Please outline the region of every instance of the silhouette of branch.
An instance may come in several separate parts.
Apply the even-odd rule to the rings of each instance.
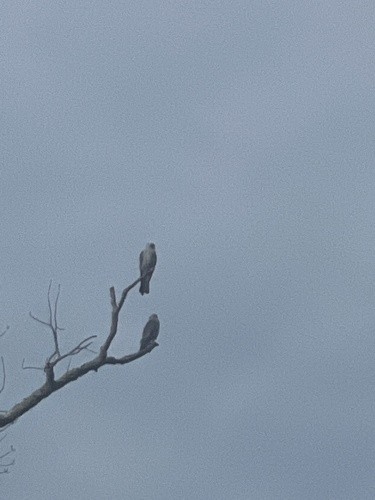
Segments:
[[[39,370],[44,371],[44,368],[41,367],[27,366],[24,365],[25,359],[26,358],[23,358],[22,365],[22,369],[25,370],[30,369],[35,370]]]
[[[155,268],[151,268],[150,270],[133,282],[133,283],[123,290],[118,307],[119,311],[120,311],[129,292],[130,291],[143,279],[147,276],[152,274]]]
[[[84,350],[90,350],[88,349],[92,342],[85,344],[88,341],[97,337],[97,335],[93,335],[89,337],[80,342],[79,344],[66,354],[62,355],[58,358],[52,362],[50,363],[52,367],[56,366],[57,363],[66,358],[70,356],[73,356],[79,353]]]
[[[108,351],[118,331],[119,315],[128,294],[144,277],[153,272],[152,268],[123,290],[118,305],[114,287],[110,287],[111,320],[110,329],[108,334],[95,357],[89,361],[77,367],[70,368],[70,361],[67,371],[58,378],[55,378],[54,368],[61,361],[67,358],[71,358],[84,350],[93,352],[90,348],[96,335],[88,336],[73,348],[64,354],[61,355],[58,340],[58,331],[61,330],[58,326],[57,318],[58,304],[60,293],[60,286],[52,309],[51,292],[52,281],[49,285],[47,297],[49,312],[49,321],[41,320],[30,313],[31,318],[45,326],[49,327],[53,334],[55,350],[46,362],[44,368],[25,366],[23,361],[22,368],[44,370],[46,377],[45,383],[20,402],[16,404],[8,411],[0,415],[0,430],[10,424],[37,405],[54,392],[92,371],[96,372],[105,365],[124,365],[140,358],[149,353],[160,344],[155,341],[150,343],[147,347],[132,354],[124,355],[120,357],[108,356]]]
[[[11,326],[7,325],[4,331],[0,334],[0,338],[4,336],[10,328],[10,327]]]
[[[2,455],[0,455],[0,460],[1,460],[16,450],[12,447],[14,446],[11,446],[10,450]]]
[[[58,289],[55,300],[54,304],[54,308],[52,310],[51,298],[51,294],[52,280],[50,280],[48,288],[47,297],[48,306],[49,314],[49,321],[42,320],[29,312],[30,317],[39,323],[45,326],[49,327],[52,333],[54,342],[55,349],[48,359],[48,363],[52,361],[54,357],[60,358],[60,352],[58,340],[58,331],[64,330],[58,326],[57,320],[57,316],[58,302],[60,294],[60,284],[58,285]]]
[[[5,365],[3,356],[1,356],[2,369],[3,373],[3,377],[2,384],[0,389],[0,393],[2,393],[4,389],[5,385],[6,377]]]

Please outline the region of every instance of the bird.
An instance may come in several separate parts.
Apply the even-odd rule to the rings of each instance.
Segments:
[[[139,259],[140,277],[144,276],[140,283],[140,287],[139,291],[141,295],[148,294],[149,292],[149,283],[156,265],[157,259],[155,247],[155,243],[148,243],[145,248],[140,254]],[[146,276],[143,275],[149,272]]]
[[[151,342],[156,341],[159,333],[160,323],[157,314],[152,314],[150,317],[143,330],[142,337],[140,344],[140,351],[146,348]]]

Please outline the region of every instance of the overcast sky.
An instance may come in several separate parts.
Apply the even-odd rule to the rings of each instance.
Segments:
[[[6,389],[1,395],[1,409],[9,408],[43,383],[43,372],[21,369],[23,357],[28,365],[41,366],[54,347],[49,332],[28,317],[29,310],[46,319],[48,280],[62,287],[59,312],[62,347],[67,350],[89,335],[98,335],[96,349],[108,333],[110,317],[109,286],[120,290],[138,277],[138,254],[148,241],[155,241],[159,260],[148,297],[134,291],[125,305],[112,355],[136,352],[144,323],[153,312],[160,316],[160,346],[150,354],[125,367],[107,367],[65,387],[18,420],[1,446],[16,448],[16,463],[8,475],[0,476],[1,497],[8,500],[84,500],[375,499],[375,120],[374,1],[283,0],[195,1],[12,1],[0,5],[1,190],[0,205],[0,325],[12,327],[0,343],[7,367]],[[86,362],[91,356],[83,353],[74,363]]]

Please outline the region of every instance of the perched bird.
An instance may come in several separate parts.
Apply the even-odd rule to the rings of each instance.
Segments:
[[[152,314],[150,317],[143,330],[142,338],[140,344],[140,350],[145,349],[149,344],[157,339],[159,333],[160,323],[157,314]]]
[[[143,251],[140,253],[139,260],[140,275],[142,276],[146,274],[147,272],[152,270],[152,272],[148,274],[141,280],[139,292],[143,295],[149,293],[149,283],[153,273],[153,271],[156,265],[157,259],[155,247],[155,243],[148,243]]]

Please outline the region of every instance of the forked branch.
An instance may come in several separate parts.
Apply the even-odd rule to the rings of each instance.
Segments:
[[[62,329],[58,326],[57,317],[58,301],[60,293],[60,286],[52,309],[50,294],[51,290],[51,281],[48,290],[49,321],[43,321],[30,313],[31,317],[36,321],[51,329],[53,336],[55,349],[46,362],[44,368],[39,368],[45,371],[46,380],[43,385],[8,411],[0,415],[0,429],[8,425],[27,412],[54,392],[68,384],[82,377],[91,371],[96,371],[104,365],[124,365],[142,357],[150,352],[159,345],[156,341],[151,342],[146,348],[135,353],[118,357],[108,356],[108,351],[118,331],[119,315],[129,292],[145,277],[153,272],[152,268],[122,291],[119,302],[116,301],[116,295],[114,287],[110,287],[110,300],[112,308],[110,330],[97,355],[91,360],[84,363],[80,366],[68,369],[63,375],[56,379],[54,369],[57,364],[64,359],[76,355],[85,350],[91,352],[90,347],[96,335],[89,336],[65,354],[60,353],[58,338],[58,332]],[[23,366],[24,369],[38,369],[37,367]],[[5,367],[4,369],[4,382],[5,380]]]
[[[60,284],[58,285],[58,289],[54,303],[54,306],[52,310],[51,295],[52,279],[49,284],[47,296],[48,307],[49,311],[49,321],[42,320],[31,313],[29,313],[30,317],[39,323],[45,326],[49,327],[52,333],[54,344],[55,349],[46,362],[51,362],[55,358],[60,358],[60,352],[58,338],[58,331],[63,331],[63,329],[58,326],[57,320],[57,316],[58,302],[60,294]]]

